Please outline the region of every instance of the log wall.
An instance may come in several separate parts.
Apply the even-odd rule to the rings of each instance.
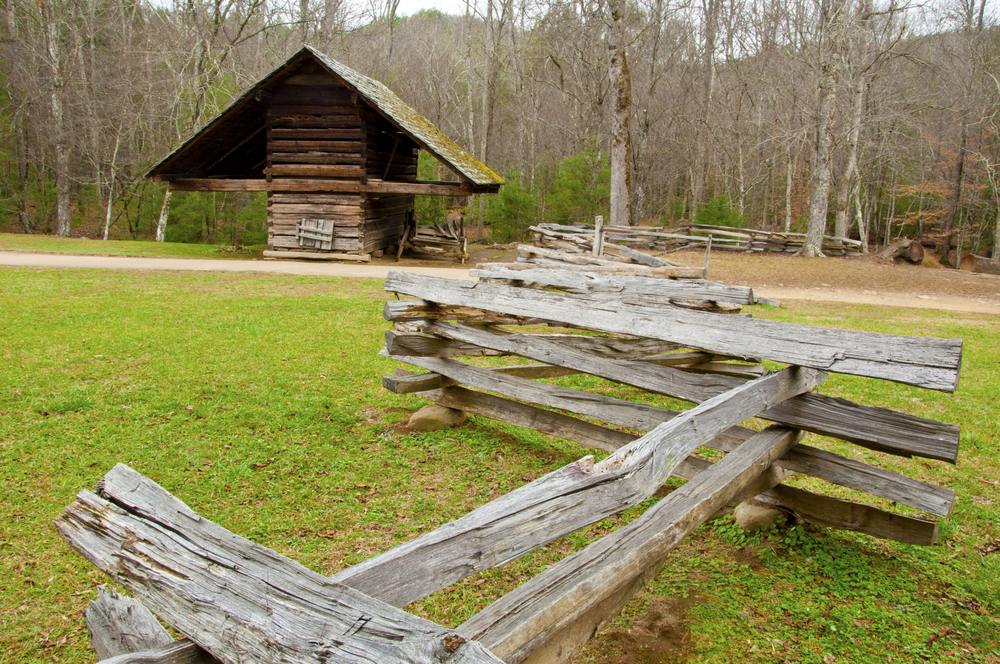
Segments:
[[[416,177],[418,147],[412,140],[400,134],[388,121],[359,101],[358,96],[332,75],[303,71],[274,88],[267,114],[267,158],[269,251],[324,251],[363,254],[385,249],[398,243],[414,209],[414,195],[379,195],[360,193],[325,193],[303,190],[302,181],[345,181],[365,183],[370,179],[414,182]],[[295,226],[304,219],[319,222],[333,232],[330,242],[300,244]]]

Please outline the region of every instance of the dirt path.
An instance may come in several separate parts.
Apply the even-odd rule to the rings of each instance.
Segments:
[[[895,264],[871,259],[803,259],[780,255],[754,255],[713,252],[709,274],[711,280],[727,284],[752,286],[758,294],[784,301],[804,300],[840,302],[1000,315],[1000,276]],[[297,261],[221,260],[109,257],[65,254],[43,254],[0,251],[0,265],[19,267],[254,272],[337,277],[384,278],[390,270],[398,269],[435,276],[468,279],[468,267],[431,261],[383,259],[367,264]],[[512,259],[508,247],[475,250],[470,263]],[[700,266],[703,254],[679,252],[671,257],[682,263]]]

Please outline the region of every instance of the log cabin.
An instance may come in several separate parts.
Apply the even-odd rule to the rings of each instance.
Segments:
[[[408,227],[413,232],[415,195],[465,196],[497,192],[503,181],[495,172],[470,155],[384,85],[361,74],[307,45],[250,89],[146,173],[154,181],[166,181],[173,191],[267,191],[268,258],[318,258],[366,260],[372,253],[399,246]],[[418,151],[427,150],[454,175],[454,181],[417,181]]]

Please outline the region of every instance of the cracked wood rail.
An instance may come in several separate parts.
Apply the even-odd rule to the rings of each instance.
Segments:
[[[805,445],[799,445],[777,461],[775,465],[916,508],[937,516],[949,516],[953,510],[955,499],[954,491]],[[420,393],[425,398],[443,406],[481,415],[492,419],[554,435],[586,446],[609,451],[616,450],[634,439],[630,434],[598,425],[560,413],[541,409],[508,399],[459,387],[447,387]],[[731,451],[754,432],[740,427],[732,427],[707,443],[706,447],[726,452]],[[908,536],[907,543],[932,544],[935,538]],[[867,533],[881,537],[890,537],[889,531],[865,529]],[[691,475],[678,472],[678,477],[690,480]],[[923,525],[919,524],[919,532],[924,532]]]
[[[689,453],[723,430],[765,408],[814,387],[825,378],[826,373],[794,367],[738,387],[676,417],[596,465],[588,457],[545,476],[426,535],[331,577],[335,581],[401,607],[467,576],[508,561],[560,537],[642,501],[652,495]],[[168,504],[171,510],[189,518],[184,505],[151,482],[119,464],[105,479],[103,491],[121,504],[123,492],[132,510],[150,515],[160,501]],[[111,563],[100,564],[96,561],[115,556],[114,547],[103,543],[99,535],[82,536],[74,525],[78,520],[98,531],[104,524],[84,518],[90,503],[101,499],[82,491],[76,503],[56,522],[62,536],[110,575],[116,571]],[[169,560],[152,551],[136,552],[126,533],[119,548],[129,545],[133,563],[130,574],[142,579],[140,553],[155,563],[153,571],[170,568]],[[186,520],[167,516],[163,524],[182,533]],[[197,637],[193,638],[225,662],[219,651]],[[131,588],[129,575],[119,581],[141,595],[146,587]],[[154,497],[136,499],[132,485]],[[163,616],[182,632],[192,634],[174,619]],[[214,524],[207,526],[239,540]],[[165,605],[156,595],[153,609]]]
[[[557,321],[603,331],[660,339],[711,352],[741,356],[752,356],[822,370],[884,379],[949,392],[954,391],[958,385],[962,340],[904,336],[838,330],[684,310],[671,307],[644,307],[610,301],[596,301],[585,296],[544,292],[486,283],[475,283],[393,271],[386,278],[385,289],[440,304],[488,309],[502,314]],[[387,303],[387,310],[424,304],[403,301]]]
[[[560,561],[488,607],[458,628],[460,632],[481,641],[508,664],[527,662],[550,664],[567,661],[575,651],[591,638],[599,626],[616,614],[632,595],[657,574],[667,555],[682,539],[751,483],[778,458],[798,442],[801,432],[772,425],[659,502],[634,521],[593,543],[581,551]]]
[[[595,465],[588,456],[515,490],[434,531],[334,575],[331,579],[402,606],[446,587],[467,576],[507,562],[567,534],[641,502],[653,494],[689,454],[721,433],[773,404],[813,388],[825,378],[826,373],[795,367],[745,384],[670,419]]]
[[[698,403],[741,384],[741,379],[719,375],[700,375],[638,360],[599,357],[555,336],[542,337],[529,334],[498,335],[467,326],[439,321],[425,321],[419,325],[422,331],[456,342],[475,346],[490,351],[523,357],[556,366],[575,370],[649,391]],[[760,417],[788,426],[847,440],[869,448],[905,456],[916,455],[956,463],[959,443],[959,427],[886,409],[859,405],[846,400],[809,392],[763,412]],[[388,330],[386,346],[392,356],[405,354],[394,351],[397,333]]]
[[[55,522],[59,534],[82,555],[128,589],[150,609],[225,664],[252,661],[261,664],[372,663],[420,663],[447,662],[454,664],[501,662],[479,644],[463,639],[454,632],[329,580],[271,550],[252,543],[199,516],[157,484],[119,463],[102,479],[98,495],[83,490]]]

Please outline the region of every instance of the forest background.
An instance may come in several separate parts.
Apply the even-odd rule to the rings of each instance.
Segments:
[[[384,84],[509,181],[499,195],[469,202],[468,219],[500,241],[518,240],[531,222],[589,222],[610,209],[611,151],[624,148],[631,223],[670,225],[685,219],[775,230],[825,232],[881,245],[898,237],[941,238],[967,252],[997,257],[1000,247],[1000,34],[994,3],[977,0],[466,0],[462,16],[427,10],[400,17],[398,0],[3,0],[0,45],[0,231],[140,239],[154,237],[165,185],[144,180],[146,170],[306,42]],[[170,204],[166,240],[247,245],[267,241],[263,194],[177,193]],[[444,216],[444,200],[419,196],[417,213],[425,223]],[[420,178],[441,179],[447,174],[422,153]]]

